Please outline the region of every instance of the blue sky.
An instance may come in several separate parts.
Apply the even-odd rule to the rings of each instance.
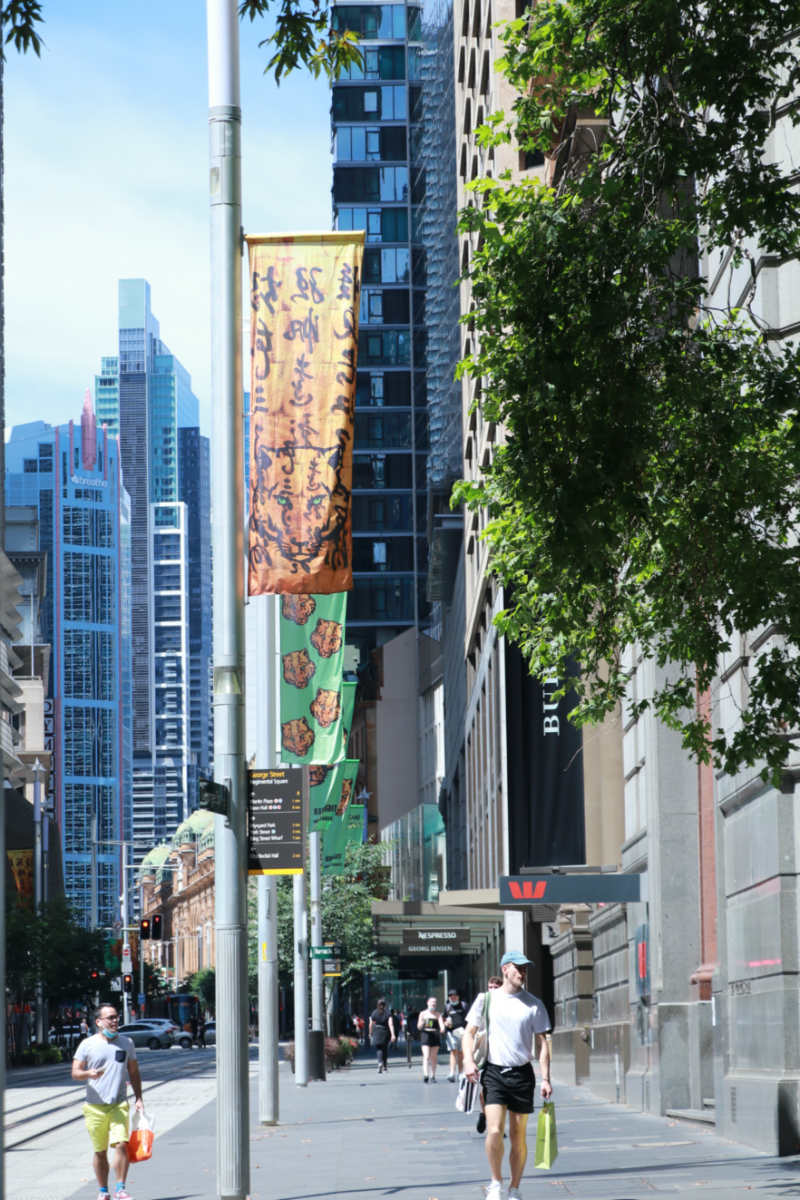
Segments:
[[[143,276],[151,282],[153,307],[164,340],[189,370],[200,402],[201,424],[209,432],[209,297],[207,86],[205,8],[204,0],[69,0],[44,0],[44,48],[41,59],[8,53],[5,78],[6,426],[36,418],[58,423],[80,416],[83,394],[99,367],[100,355],[116,353],[117,279]],[[241,24],[241,83],[243,122],[243,223],[247,233],[331,228],[329,84],[299,72],[277,85],[263,73],[269,50],[257,47],[269,26]]]

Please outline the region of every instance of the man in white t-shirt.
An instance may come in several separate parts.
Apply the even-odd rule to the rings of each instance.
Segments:
[[[114,1200],[132,1200],[125,1186],[129,1163],[127,1151],[128,1131],[127,1085],[129,1080],[133,1088],[137,1110],[143,1110],[142,1085],[134,1044],[131,1039],[117,1032],[118,1015],[113,1005],[101,1005],[96,1018],[98,1033],[81,1041],[75,1052],[72,1065],[72,1080],[86,1082],[86,1099],[83,1112],[94,1153],[93,1164],[99,1188],[98,1200],[109,1200],[108,1184],[110,1167],[108,1153],[110,1146],[117,1182]]]
[[[526,968],[531,962],[522,952],[508,951],[501,959],[502,987],[479,995],[468,1012],[463,1043],[464,1074],[474,1082],[482,1081],[486,1121],[486,1151],[492,1176],[487,1192],[487,1200],[502,1200],[502,1174],[503,1140],[506,1112],[509,1116],[510,1156],[510,1184],[508,1200],[521,1200],[519,1188],[527,1157],[526,1132],[528,1117],[533,1110],[535,1083],[532,1060],[538,1056],[541,1073],[541,1095],[547,1100],[552,1093],[550,1078],[550,1048],[546,1035],[552,1028],[544,1003],[524,989]],[[485,1026],[488,999],[488,1058],[480,1077],[473,1058],[474,1035]]]

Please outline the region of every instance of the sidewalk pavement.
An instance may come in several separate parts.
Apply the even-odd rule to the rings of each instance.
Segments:
[[[482,1200],[488,1177],[482,1138],[475,1131],[475,1118],[455,1111],[456,1088],[441,1070],[436,1085],[421,1083],[419,1057],[410,1071],[404,1058],[390,1058],[390,1071],[378,1076],[371,1056],[358,1058],[349,1069],[333,1072],[325,1082],[297,1088],[287,1062],[280,1065],[280,1124],[271,1128],[259,1125],[257,1076],[251,1072],[251,1200],[376,1200],[391,1196],[406,1200]],[[529,1159],[522,1190],[524,1199],[574,1197],[584,1200],[630,1200],[661,1195],[728,1200],[800,1196],[800,1158],[776,1159],[717,1137],[708,1127],[646,1115],[599,1099],[583,1089],[559,1086],[556,1070],[554,1080],[560,1154],[553,1171],[534,1169],[535,1115],[529,1124]],[[160,1138],[157,1133],[153,1160],[132,1168],[127,1185],[135,1200],[215,1200],[215,1106],[212,1102]],[[70,1200],[95,1200],[96,1190],[89,1186],[68,1195]],[[83,1131],[73,1138],[74,1153],[90,1155]]]

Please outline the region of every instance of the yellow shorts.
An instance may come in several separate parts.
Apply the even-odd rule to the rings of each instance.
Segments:
[[[82,1110],[93,1149],[97,1153],[105,1152],[109,1146],[128,1142],[128,1103],[124,1101],[114,1105],[84,1103]]]

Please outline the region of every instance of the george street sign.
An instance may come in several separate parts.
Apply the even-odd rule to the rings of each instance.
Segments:
[[[430,929],[417,927],[403,930],[402,941],[403,954],[418,954],[422,955],[443,954],[454,954],[461,953],[462,948],[461,941],[465,931],[457,928]]]
[[[499,901],[501,905],[580,903],[613,903],[636,902],[640,900],[640,875],[607,872],[598,874],[578,873],[504,876],[499,878]]]
[[[305,854],[303,799],[303,769],[298,766],[248,772],[248,875],[302,874],[304,868]]]

